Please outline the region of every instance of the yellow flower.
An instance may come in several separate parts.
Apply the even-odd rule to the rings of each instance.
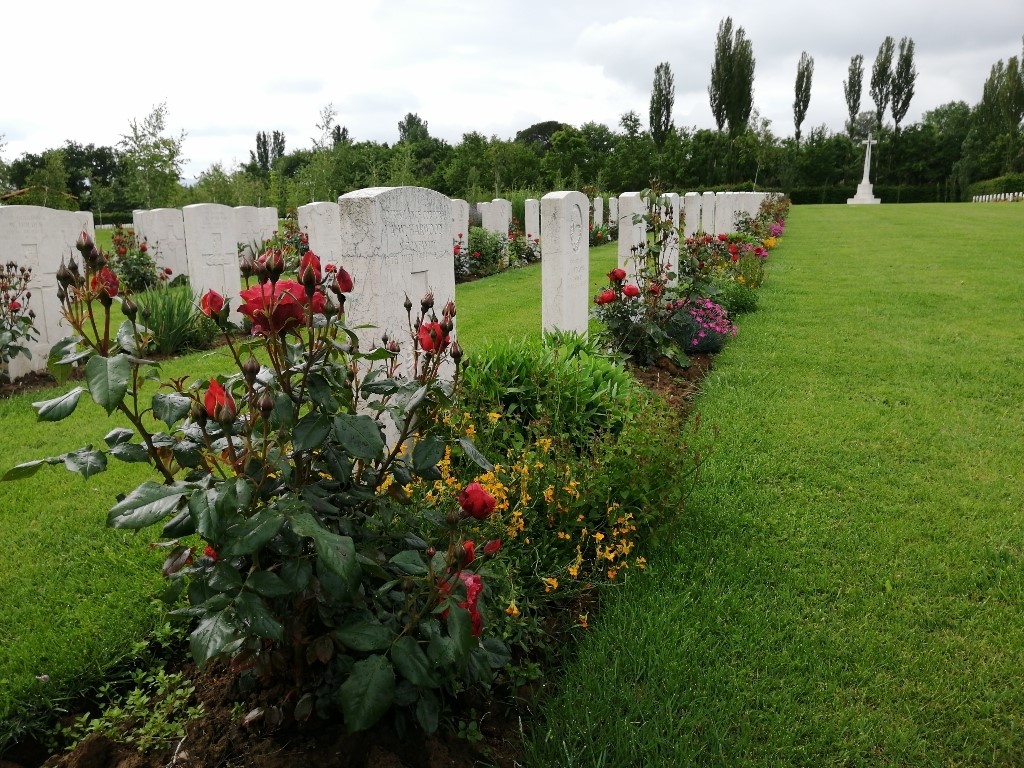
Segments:
[[[550,592],[558,589],[559,584],[558,579],[553,577],[545,577],[543,581],[545,585],[545,592]]]
[[[472,423],[467,426],[465,430],[465,434],[469,437],[474,437],[476,434],[475,426]]]
[[[547,504],[553,503],[554,497],[554,487],[549,485],[543,492],[544,499]]]
[[[542,451],[546,453],[551,449],[553,441],[551,437],[541,437],[536,440],[536,444]]]
[[[520,612],[514,601],[509,603],[505,610],[506,614],[514,618],[519,616]]]
[[[594,534],[593,538],[597,541],[603,541],[605,537],[603,533],[598,532]]]
[[[607,574],[608,579],[611,580],[615,580],[617,576],[617,571],[614,569],[608,569]]]
[[[490,412],[486,415],[492,425],[495,423],[502,417],[502,414],[495,412]]]
[[[589,619],[589,614],[584,613],[578,615],[578,626],[583,629],[589,628],[588,617]]]

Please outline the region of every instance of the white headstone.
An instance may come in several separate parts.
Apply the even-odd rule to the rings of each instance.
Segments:
[[[341,220],[339,204],[335,202],[315,202],[298,207],[297,212],[297,219],[300,230],[307,235],[309,248],[320,258],[323,265],[331,263],[349,268],[344,262],[341,235]]]
[[[464,246],[468,247],[469,213],[470,208],[467,201],[460,199],[451,199],[451,206],[452,213],[451,220],[451,234],[453,245],[460,240]]]
[[[609,223],[618,221],[618,201],[616,197],[609,197],[608,202],[608,219]]]
[[[482,210],[482,227],[490,231],[501,234],[507,237],[512,218],[512,207],[511,202],[505,199],[496,198]]]
[[[239,254],[251,257],[258,256],[262,249],[264,239],[259,218],[259,209],[254,206],[238,206],[234,208],[235,222],[238,236]]]
[[[32,371],[45,370],[48,353],[53,344],[71,333],[71,328],[63,318],[62,308],[57,296],[56,273],[63,258],[67,263],[73,255],[84,275],[84,264],[74,245],[83,230],[95,237],[92,213],[59,211],[39,206],[19,206],[0,206],[0,252],[5,262],[12,259],[20,267],[31,268],[33,273],[28,287],[32,294],[28,307],[37,314],[34,323],[39,339],[28,344],[32,357],[19,356],[10,361],[9,374],[12,380]]]
[[[403,304],[407,295],[413,303],[413,318],[417,314],[421,297],[431,291],[435,298],[435,312],[440,320],[442,307],[455,297],[455,280],[451,237],[452,207],[450,198],[433,190],[417,187],[379,187],[354,191],[339,197],[342,243],[345,254],[346,267],[354,279],[355,289],[346,302],[346,321],[350,328],[369,323],[374,328],[357,331],[363,350],[379,345],[383,332],[399,342],[403,350],[411,359],[411,342],[409,338],[409,319]]]
[[[263,240],[267,240],[273,237],[279,226],[278,210],[274,207],[258,207],[258,219],[260,230]]]
[[[133,212],[133,227],[137,242],[146,242],[149,254],[153,257],[159,267],[172,269],[173,275],[188,274],[188,268],[183,217],[181,209],[162,208],[149,210],[137,210]]]
[[[589,312],[589,200],[581,192],[561,191],[546,194],[541,201],[541,213],[545,247],[542,263],[542,328],[546,331],[560,330],[577,332],[583,334],[587,332]]]
[[[237,296],[241,287],[241,279],[237,250],[238,236],[234,208],[219,204],[195,204],[186,206],[182,210],[190,284],[195,295],[200,296],[211,289],[220,293],[227,299],[232,299],[232,317],[237,323],[240,319],[237,313]]]
[[[603,198],[598,196],[593,199],[593,224],[595,229],[596,229],[602,226],[604,222],[604,213]]]
[[[734,219],[733,219],[735,207],[736,194],[732,192],[720,192],[716,194],[715,213],[714,221],[716,233],[730,233],[735,231]]]
[[[708,235],[712,235],[717,234],[716,225],[716,194],[711,191],[706,191],[701,194],[701,224],[703,232]]]
[[[539,201],[535,199],[530,198],[525,200],[524,207],[524,234],[528,240],[532,242],[541,236],[541,205]]]
[[[640,192],[626,192],[619,196],[617,209],[618,223],[618,266],[625,269],[631,279],[635,273],[634,257],[636,253],[636,247],[644,244],[646,236],[646,227],[643,221],[634,224],[634,216],[645,214],[645,205]]]
[[[701,227],[701,196],[695,192],[687,192],[683,197],[683,225],[681,235],[686,238],[695,236]]]

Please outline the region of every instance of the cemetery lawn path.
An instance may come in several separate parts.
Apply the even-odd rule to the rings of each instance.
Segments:
[[[658,538],[648,569],[607,594],[597,621],[544,707],[524,761],[531,766],[807,765],[812,766],[1011,766],[1024,764],[1024,419],[1024,204],[958,204],[954,205],[802,206],[793,208],[783,245],[773,253],[759,313],[743,318],[739,336],[716,361],[696,405],[706,424],[721,430],[690,505]]]

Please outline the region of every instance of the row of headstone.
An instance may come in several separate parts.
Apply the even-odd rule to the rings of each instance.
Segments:
[[[236,255],[239,244],[247,255],[255,255],[261,244],[272,237],[278,227],[278,216],[276,208],[247,206],[231,207],[215,204],[201,204],[178,209],[137,210],[133,212],[133,229],[138,242],[146,241],[159,266],[171,268],[175,274],[189,274],[191,280],[191,271],[185,227],[186,209],[193,211],[190,215],[194,223],[201,228],[208,224],[216,229],[208,234],[221,236],[224,249],[230,244]],[[206,233],[194,230],[203,240],[203,247],[208,245]],[[196,254],[202,247],[194,245],[192,262],[196,262]]]
[[[29,306],[35,313],[35,328],[38,333],[38,339],[27,344],[32,358],[19,356],[10,361],[9,374],[12,380],[29,372],[44,370],[51,346],[70,333],[71,329],[63,318],[62,307],[58,299],[56,274],[62,260],[67,261],[73,256],[81,263],[81,259],[75,248],[76,241],[83,231],[94,237],[95,230],[92,212],[66,212],[38,206],[0,206],[0,256],[5,261],[12,260],[20,266],[33,269],[29,288],[32,294]]]
[[[1024,192],[1018,192],[1014,193],[1004,193],[981,195],[974,196],[971,202],[1013,202],[1024,201]]]

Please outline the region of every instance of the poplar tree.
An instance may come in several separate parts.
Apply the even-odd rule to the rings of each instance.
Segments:
[[[673,128],[672,111],[674,104],[675,94],[674,77],[668,62],[662,62],[656,66],[649,107],[649,121],[651,136],[657,148],[661,150],[667,137]]]
[[[844,92],[848,110],[847,133],[852,137],[860,108],[862,95],[863,77],[863,55],[857,54],[851,58],[848,73],[848,79],[843,82]]]
[[[891,97],[893,76],[892,65],[895,45],[892,37],[887,35],[880,47],[874,63],[871,80],[870,92],[875,105],[876,128],[879,132],[882,128],[885,110],[889,105]]]
[[[813,58],[803,51],[798,64],[795,85],[795,97],[793,108],[795,131],[795,137],[798,147],[801,137],[801,126],[805,119],[809,105],[814,65]]]
[[[907,113],[911,100],[914,95],[917,72],[914,62],[914,42],[912,38],[904,37],[899,44],[899,51],[891,88],[891,109],[894,122],[894,132],[898,138],[901,123]]]

